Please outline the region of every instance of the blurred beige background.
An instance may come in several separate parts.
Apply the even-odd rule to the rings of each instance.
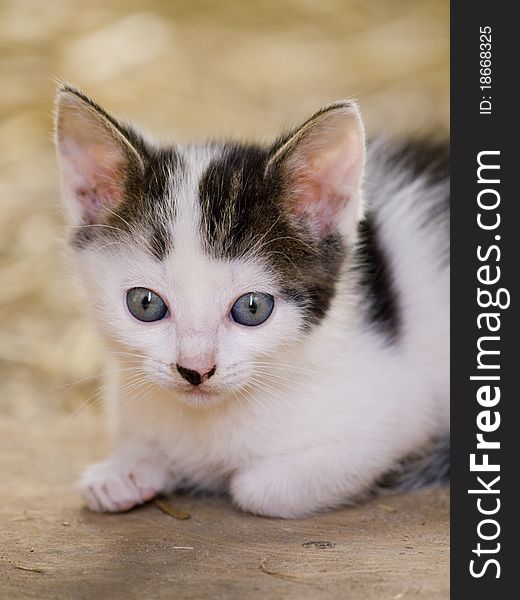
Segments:
[[[267,138],[333,99],[352,95],[360,101],[369,132],[415,133],[423,130],[445,135],[448,123],[449,6],[447,0],[292,0],[262,1],[74,0],[0,0],[0,410],[7,418],[33,422],[46,416],[73,412],[86,401],[94,403],[101,361],[94,332],[81,314],[81,298],[67,272],[63,258],[65,231],[58,200],[56,166],[51,142],[54,78],[70,79],[118,116],[133,120],[162,140],[185,140],[212,135]]]

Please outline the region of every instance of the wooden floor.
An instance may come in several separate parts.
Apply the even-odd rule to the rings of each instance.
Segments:
[[[224,498],[169,498],[171,504],[188,512],[191,518],[181,521],[161,511],[155,503],[123,515],[99,515],[86,512],[72,485],[83,465],[105,453],[100,417],[84,415],[76,419],[64,418],[30,426],[4,417],[0,422],[0,599],[15,600],[26,598],[65,600],[200,599],[341,598],[351,600],[447,599],[449,594],[448,571],[449,556],[448,489],[390,498],[309,518],[289,521],[256,517],[238,512]]]

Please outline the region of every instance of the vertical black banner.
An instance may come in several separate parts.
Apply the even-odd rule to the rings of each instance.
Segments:
[[[520,366],[518,309],[520,269],[520,192],[518,182],[520,174],[519,150],[513,147],[513,140],[519,135],[518,98],[514,88],[517,82],[520,30],[514,14],[515,3],[453,0],[451,25],[452,223],[452,410],[452,599],[499,599],[517,597],[516,581],[520,573],[518,542],[516,535],[520,503],[515,489],[520,481],[520,423],[518,417]]]

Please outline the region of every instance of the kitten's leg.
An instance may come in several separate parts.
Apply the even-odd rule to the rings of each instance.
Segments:
[[[153,429],[148,430],[144,421],[134,414],[134,409],[141,405],[141,399],[149,395],[146,387],[127,386],[118,371],[119,361],[113,361],[104,384],[104,392],[105,406],[113,436],[117,441],[115,452],[107,460],[87,466],[78,483],[78,490],[91,510],[98,512],[119,512],[126,511],[151,499],[158,494],[171,492],[175,486],[175,478],[170,469],[170,464],[150,440],[153,439]],[[150,434],[146,439],[143,435],[143,430]]]
[[[151,452],[149,448],[141,447],[134,443],[130,449],[128,442],[125,448],[121,448],[105,461],[87,466],[78,484],[78,489],[90,509],[97,512],[119,512],[126,511],[151,499],[161,493],[168,493],[173,490],[175,483],[173,475],[163,459]]]
[[[374,466],[358,469],[354,467],[357,457],[352,462],[348,460],[349,449],[336,447],[325,448],[321,447],[302,450],[293,455],[273,456],[259,461],[246,469],[238,471],[231,480],[231,495],[236,505],[246,511],[265,516],[291,518],[308,515],[324,509],[336,507],[353,501],[366,490],[378,473]]]

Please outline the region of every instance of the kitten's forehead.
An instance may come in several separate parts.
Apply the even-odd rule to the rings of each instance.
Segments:
[[[175,281],[176,292],[184,299],[185,313],[204,314],[204,304],[210,300],[207,296],[215,293],[218,288],[229,288],[231,284],[232,272],[226,261],[218,261],[207,253],[208,242],[204,239],[202,223],[204,218],[199,196],[199,188],[201,179],[211,163],[219,153],[217,147],[198,147],[192,146],[180,150],[179,168],[171,173],[167,202],[171,207],[168,238],[173,241],[162,261],[169,281]]]
[[[199,250],[204,244],[201,225],[203,217],[199,195],[200,181],[212,162],[221,152],[217,147],[207,146],[190,146],[179,150],[180,160],[171,171],[167,189],[161,201],[169,207],[170,217],[170,238],[172,242],[168,250],[171,254],[175,246],[178,251],[186,253],[195,246]]]

